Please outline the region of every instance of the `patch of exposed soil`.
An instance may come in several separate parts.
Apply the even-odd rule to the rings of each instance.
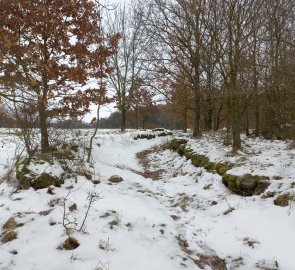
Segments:
[[[176,238],[181,249],[188,255],[199,268],[204,269],[208,266],[213,270],[227,270],[227,268],[224,260],[220,258],[216,255],[211,255],[197,254],[198,258],[197,260],[193,259],[192,259],[191,254],[192,256],[193,252],[190,248],[188,243],[187,240],[182,237],[183,236],[178,235]]]
[[[137,153],[136,156],[140,163],[143,167],[144,168],[144,172],[142,173],[141,171],[139,174],[146,178],[150,178],[155,181],[159,180],[162,178],[162,174],[166,171],[163,169],[158,169],[154,167],[152,167],[150,163],[151,163],[149,156],[154,153],[162,152],[164,149],[164,145],[159,145]]]

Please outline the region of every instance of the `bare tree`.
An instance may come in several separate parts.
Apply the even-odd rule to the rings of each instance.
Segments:
[[[111,58],[111,63],[114,68],[114,72],[111,74],[109,82],[114,91],[118,110],[121,112],[121,131],[125,133],[126,125],[126,113],[131,108],[133,95],[134,94],[137,78],[145,78],[145,64],[144,59],[145,49],[147,45],[147,40],[144,40],[142,28],[143,24],[142,18],[136,15],[136,7],[135,3],[131,3],[129,6],[119,5],[116,10],[108,15],[106,24],[109,33],[113,34],[120,33],[121,37],[117,51]]]
[[[217,62],[217,67],[222,78],[226,89],[227,99],[228,114],[230,121],[230,125],[232,137],[232,144],[233,152],[236,152],[241,146],[241,140],[240,136],[241,130],[241,116],[244,111],[242,99],[242,89],[241,82],[242,68],[245,63],[245,56],[248,49],[248,40],[252,37],[253,31],[249,25],[258,18],[259,13],[258,12],[261,8],[263,2],[259,1],[238,0],[222,1],[210,0],[206,23],[211,33],[212,42],[214,42],[215,57]]]
[[[201,134],[200,127],[201,103],[201,84],[200,82],[202,70],[201,61],[202,39],[201,11],[202,5],[202,1],[196,0],[181,0],[173,1],[155,0],[150,2],[150,8],[145,17],[147,28],[149,33],[157,42],[154,49],[157,55],[154,54],[155,71],[161,70],[161,74],[165,74],[171,81],[175,81],[179,78],[179,74],[183,74],[183,80],[188,80],[188,85],[191,89],[193,94],[194,122],[193,136],[196,137]]]

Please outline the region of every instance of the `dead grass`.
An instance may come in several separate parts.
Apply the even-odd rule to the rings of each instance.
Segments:
[[[213,270],[227,270],[227,268],[224,260],[215,255],[208,255],[198,254],[199,259],[194,261],[197,266],[202,269],[205,269],[206,266],[208,266]]]
[[[137,153],[136,156],[140,163],[143,167],[144,168],[144,172],[143,173],[139,172],[138,173],[143,176],[143,177],[152,179],[152,180],[156,181],[161,179],[163,174],[166,171],[163,169],[155,169],[151,170],[149,154],[161,152],[164,150],[164,145],[159,145],[161,146],[156,146],[151,148]]]

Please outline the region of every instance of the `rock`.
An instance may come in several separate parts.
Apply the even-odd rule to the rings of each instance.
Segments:
[[[16,227],[17,229],[17,224],[18,226],[17,222],[16,222],[14,217],[10,217],[12,218],[9,218],[3,226],[2,228],[5,230],[7,230],[11,231],[15,229]]]
[[[225,173],[222,177],[223,182],[229,189],[238,194],[245,196],[259,195],[263,193],[268,187],[270,182],[266,181],[267,177],[262,176],[247,174],[245,174],[242,176],[233,175]]]
[[[162,133],[158,133],[157,136],[160,137],[168,136],[172,136],[174,134],[171,132],[160,132]]]
[[[250,174],[245,174],[242,176],[237,178],[236,182],[237,188],[243,195],[249,196],[253,194],[258,185],[258,181],[257,177],[253,176]]]
[[[33,182],[32,183],[32,187],[34,187],[36,189],[48,188],[49,187],[52,185],[59,187],[60,187],[63,182],[64,181],[60,179],[47,173],[42,173],[42,174],[35,178]]]
[[[100,184],[100,181],[98,180],[92,180],[92,183],[95,185]]]
[[[72,250],[76,249],[80,245],[78,241],[74,237],[70,237],[66,239],[63,244],[63,248],[66,250]]]
[[[156,128],[152,131],[157,132],[162,132],[166,130],[163,128]]]
[[[203,155],[199,155],[195,153],[194,152],[191,156],[191,163],[196,167],[203,167],[209,162],[209,158]]]
[[[73,211],[77,210],[77,205],[78,204],[74,203],[69,207],[69,211],[73,212]]]
[[[56,194],[54,192],[54,188],[52,187],[48,187],[47,193],[51,195],[52,195]]]
[[[223,175],[229,170],[232,169],[233,166],[231,164],[227,164],[219,162],[215,164],[213,168],[218,174],[222,176]]]
[[[1,238],[1,242],[4,243],[5,243],[15,240],[17,237],[17,233],[14,231],[10,231],[8,232]]]
[[[27,189],[31,187],[35,189],[47,188],[51,186],[55,186],[60,187],[63,182],[63,173],[59,176],[53,176],[50,174],[44,172],[44,168],[39,174],[39,166],[47,163],[46,166],[49,167],[52,165],[46,158],[51,156],[44,154],[39,154],[30,158],[32,159],[25,158],[20,161],[16,164],[16,177],[19,181],[19,189]],[[54,162],[54,158],[52,161]]]
[[[123,181],[123,178],[117,175],[115,175],[111,176],[108,180],[109,182],[114,183],[119,183]]]
[[[154,139],[156,136],[153,134],[139,134],[133,138],[135,139],[133,140],[142,139],[149,139],[147,140]]]
[[[204,168],[209,172],[213,172],[214,168],[215,164],[216,165],[214,162],[210,162],[210,161],[204,165]]]
[[[16,177],[18,181],[19,179],[19,187],[23,189],[27,189],[31,187],[31,182],[33,177],[31,175],[31,171],[27,168],[30,162],[28,158],[25,158],[16,163]]]
[[[165,148],[175,151],[178,151],[179,147],[184,144],[185,145],[187,144],[188,140],[186,139],[174,139],[172,140],[168,143],[165,145]]]

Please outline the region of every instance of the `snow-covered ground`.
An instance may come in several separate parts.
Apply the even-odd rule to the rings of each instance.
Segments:
[[[94,140],[93,159],[94,180],[100,180],[100,184],[95,184],[83,177],[66,179],[61,188],[53,188],[53,194],[46,193],[48,189],[16,191],[14,181],[0,183],[0,236],[3,224],[12,216],[19,225],[16,229],[17,239],[0,245],[0,269],[27,270],[39,269],[50,270],[89,270],[128,270],[237,269],[245,270],[258,269],[272,269],[295,270],[295,210],[292,203],[287,207],[280,207],[273,204],[274,198],[262,198],[262,196],[243,197],[231,193],[223,184],[219,175],[210,173],[202,168],[197,168],[176,153],[157,147],[169,141],[172,137],[157,137],[151,140],[142,139],[136,140],[132,139],[138,132],[129,132],[123,135],[112,131],[101,131]],[[295,185],[295,150],[289,150],[287,142],[244,138],[244,148],[236,157],[230,156],[230,149],[223,146],[220,136],[210,134],[198,140],[190,140],[188,144],[200,154],[205,154],[213,161],[230,161],[236,165],[230,172],[237,174],[250,173],[269,176],[271,183],[267,191],[275,191],[279,194],[286,192],[294,193]],[[63,224],[64,209],[62,202],[66,198],[66,214],[70,221],[76,222],[76,229],[81,225],[88,207],[88,192],[95,192],[99,197],[91,206],[86,221],[84,232],[71,231],[71,235],[77,239],[80,246],[73,250],[64,250],[59,247],[68,237]],[[7,162],[14,157],[15,139],[13,135],[3,134],[0,138],[1,147],[0,171],[5,172]],[[116,184],[108,181],[111,175],[119,175],[125,180]],[[147,177],[147,171],[156,172],[157,177],[153,179]],[[74,202],[78,208],[71,213],[68,209]],[[137,154],[148,149],[152,149],[142,155]]]

